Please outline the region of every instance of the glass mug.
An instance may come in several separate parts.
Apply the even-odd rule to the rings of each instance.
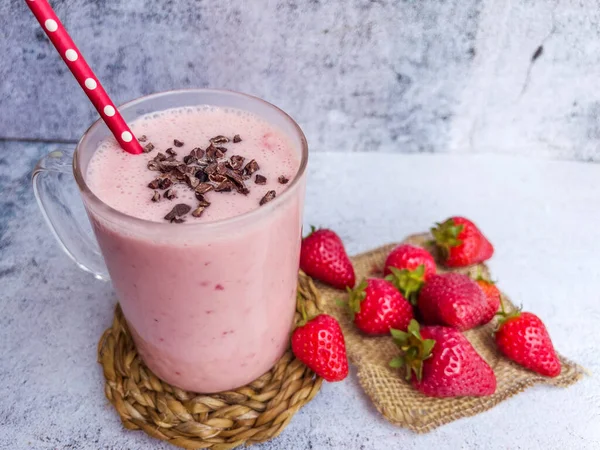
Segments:
[[[173,91],[151,95],[129,102],[118,109],[128,123],[143,115],[171,108],[204,105],[236,108],[252,112],[283,131],[288,137],[301,161],[298,172],[285,191],[264,206],[238,216],[213,222],[179,225],[143,220],[113,209],[93,194],[86,184],[86,171],[91,158],[99,143],[109,136],[110,132],[102,120],[98,120],[86,131],[73,152],[53,152],[41,159],[33,173],[34,190],[39,205],[50,227],[65,251],[79,266],[99,279],[111,281],[139,353],[148,367],[161,379],[180,388],[196,392],[211,393],[232,389],[247,384],[269,370],[287,349],[296,305],[296,291],[308,152],[306,140],[299,126],[284,112],[263,100],[240,93],[205,89]],[[67,196],[61,179],[72,170],[96,239],[78,221],[73,199]]]

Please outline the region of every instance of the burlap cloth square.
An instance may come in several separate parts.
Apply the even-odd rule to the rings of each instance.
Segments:
[[[494,395],[486,397],[466,397],[447,399],[430,398],[413,389],[403,378],[399,371],[388,366],[389,361],[399,353],[390,336],[368,337],[358,332],[345,308],[337,304],[338,299],[346,300],[348,295],[319,283],[315,283],[323,296],[325,311],[337,318],[344,332],[349,360],[358,368],[359,382],[376,407],[389,422],[419,433],[427,432],[447,423],[488,410],[504,400],[536,384],[546,384],[554,386],[565,387],[577,382],[585,372],[582,367],[559,354],[562,365],[561,374],[555,378],[549,378],[538,375],[511,362],[497,352],[492,334],[495,321],[485,326],[467,331],[465,335],[477,351],[492,367],[497,378],[497,389]],[[387,254],[397,244],[390,244],[351,258],[355,268],[357,280],[370,276],[380,276]],[[427,247],[436,257],[434,249],[428,248],[429,234],[409,236],[404,242]],[[464,273],[476,274],[479,269],[489,276],[487,267],[483,265],[459,270]],[[515,307],[503,293],[505,308],[510,310]],[[439,273],[445,271],[437,265]]]

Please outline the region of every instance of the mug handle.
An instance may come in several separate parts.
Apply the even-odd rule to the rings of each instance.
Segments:
[[[73,208],[81,198],[74,195],[68,196],[68,178],[72,178],[72,170],[73,150],[68,151],[56,150],[40,159],[33,172],[32,176],[33,188],[37,202],[48,225],[63,249],[72,260],[82,269],[93,274],[99,280],[109,280],[109,274],[96,240],[89,231],[89,222],[85,220],[86,214],[75,214]]]

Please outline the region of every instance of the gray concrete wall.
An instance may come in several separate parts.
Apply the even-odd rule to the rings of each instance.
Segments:
[[[596,1],[542,0],[133,0],[53,0],[52,5],[116,103],[161,90],[189,87],[213,87],[239,90],[263,97],[288,111],[304,128],[313,151],[451,152],[499,152],[572,159],[600,161],[600,90],[596,88],[600,77],[600,10]],[[0,4],[0,139],[76,140],[97,116],[22,0],[3,0]],[[541,45],[544,51],[532,63],[532,56]]]

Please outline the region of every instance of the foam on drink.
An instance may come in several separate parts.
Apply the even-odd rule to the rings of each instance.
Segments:
[[[178,153],[180,159],[195,147],[206,148],[211,138],[218,135],[232,137],[238,133],[242,138],[241,142],[224,144],[228,149],[226,156],[239,155],[244,157],[246,162],[255,159],[261,168],[257,173],[266,177],[268,181],[263,185],[254,184],[254,176],[246,182],[250,192],[247,196],[234,191],[226,193],[210,192],[204,196],[211,204],[199,218],[188,218],[185,223],[189,224],[219,220],[243,214],[259,207],[260,199],[270,190],[274,190],[279,194],[288,187],[279,183],[277,177],[284,176],[291,180],[297,172],[300,161],[287,136],[281,131],[257,116],[245,111],[208,106],[172,109],[144,116],[132,123],[131,127],[136,136],[144,136],[156,147],[151,152],[141,155],[131,155],[121,150],[113,137],[109,138],[100,145],[91,160],[87,170],[87,182],[90,188],[103,202],[120,211],[138,218],[160,222],[176,203],[186,203],[193,207],[197,204],[193,191],[184,184],[173,185],[178,199],[168,200],[163,198],[158,202],[152,202],[153,190],[147,186],[158,174],[147,169],[147,164],[159,151],[164,153],[166,149],[171,148]],[[175,138],[185,144],[181,147],[174,147]]]

